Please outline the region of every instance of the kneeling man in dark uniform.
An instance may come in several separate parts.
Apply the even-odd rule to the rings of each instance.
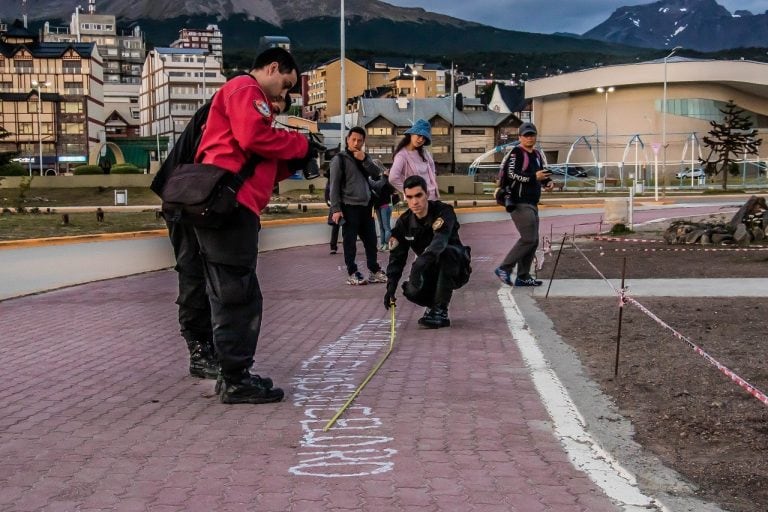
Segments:
[[[427,184],[421,176],[415,175],[407,178],[403,185],[404,196],[409,210],[401,215],[393,229],[389,244],[390,250],[389,261],[386,271],[388,282],[384,303],[387,310],[394,302],[398,283],[402,275],[410,248],[418,255],[411,267],[409,278],[402,285],[403,295],[412,302],[428,308],[418,324],[428,328],[438,328],[450,326],[448,307],[454,290],[466,284],[471,273],[470,260],[470,248],[462,244],[458,234],[459,226],[453,207],[440,201],[428,201],[427,196]]]

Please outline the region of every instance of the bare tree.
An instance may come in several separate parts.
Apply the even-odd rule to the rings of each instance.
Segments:
[[[704,144],[711,149],[707,159],[699,159],[705,171],[708,176],[717,175],[723,173],[722,187],[725,191],[727,187],[727,177],[729,173],[735,177],[738,173],[738,169],[731,165],[745,155],[758,155],[758,147],[762,144],[762,139],[757,139],[757,130],[752,128],[753,124],[743,109],[740,108],[730,99],[725,107],[719,110],[723,115],[723,122],[709,121],[712,128],[709,132],[709,136],[703,138]],[[718,157],[713,161],[712,156]]]

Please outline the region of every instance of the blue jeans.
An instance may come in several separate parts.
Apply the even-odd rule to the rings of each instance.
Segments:
[[[391,205],[385,205],[376,209],[376,213],[379,229],[379,234],[381,245],[387,244],[391,235],[391,223],[392,209]]]

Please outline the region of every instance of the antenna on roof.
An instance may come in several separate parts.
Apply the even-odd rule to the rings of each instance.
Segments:
[[[95,0],[88,0],[88,11],[90,15],[95,14]]]
[[[26,0],[22,0],[22,11],[23,25],[26,30],[28,28],[27,19],[27,9]]]

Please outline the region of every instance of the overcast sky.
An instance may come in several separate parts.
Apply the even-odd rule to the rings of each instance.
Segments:
[[[477,22],[505,29],[541,33],[566,32],[581,34],[587,31],[606,20],[618,7],[654,3],[643,0],[382,0],[390,4],[408,7],[421,7],[429,11],[448,15],[464,20]],[[741,9],[749,10],[754,14],[761,14],[768,10],[768,0],[718,0],[718,3],[731,12]]]

